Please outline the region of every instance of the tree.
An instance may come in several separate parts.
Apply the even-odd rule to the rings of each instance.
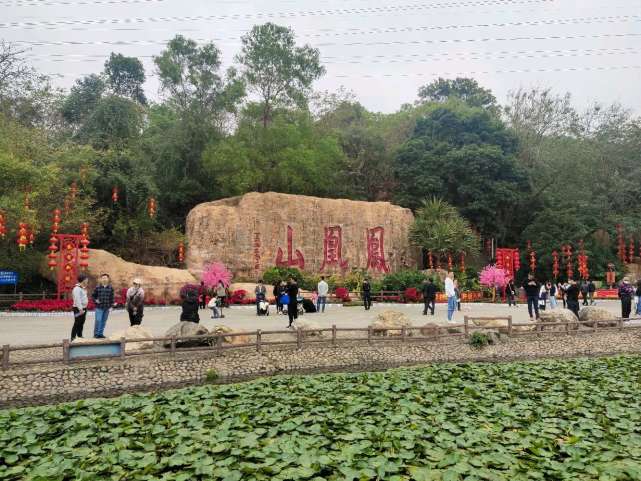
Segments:
[[[320,63],[320,52],[308,45],[296,47],[294,32],[289,28],[269,23],[254,26],[250,32],[241,38],[242,52],[236,57],[241,66],[243,78],[251,91],[261,98],[262,122],[265,128],[271,120],[274,109],[295,105],[302,108],[306,106],[312,83],[323,75],[325,70]]]
[[[78,132],[78,136],[81,141],[89,143],[97,148],[104,149],[112,147],[123,147],[130,141],[140,136],[142,125],[142,112],[137,104],[130,100],[119,96],[107,96],[100,99],[88,116]]]
[[[104,71],[107,80],[107,84],[115,95],[125,97],[135,101],[145,106],[147,102],[143,89],[143,85],[145,81],[145,75],[144,68],[140,60],[134,57],[126,57],[121,54],[116,54],[112,52],[109,59],[105,62]]]
[[[479,241],[469,224],[459,213],[455,207],[438,198],[433,198],[423,202],[421,207],[417,210],[414,222],[410,229],[409,239],[416,245],[436,256],[437,260],[442,260],[449,254],[453,255],[462,253],[469,255],[477,253]]]
[[[435,81],[420,88],[418,94],[419,102],[431,102],[444,103],[453,98],[458,98],[470,106],[491,109],[498,109],[496,99],[490,90],[480,87],[478,83],[475,79],[458,77],[455,79],[447,79],[439,78]]]
[[[61,107],[61,113],[63,118],[77,130],[96,107],[103,95],[106,89],[106,85],[103,79],[99,75],[91,74],[77,80],[70,90]]]
[[[508,283],[508,276],[506,271],[493,265],[486,265],[479,274],[479,283],[484,286],[489,287],[492,291],[492,301],[494,302],[496,298],[496,293],[497,289],[501,289]]]
[[[445,104],[434,104],[423,117],[419,118],[412,138],[400,147],[396,157],[395,175],[398,181],[397,200],[406,207],[417,208],[421,199],[437,196],[459,208],[461,212],[481,233],[495,237],[501,241],[514,242],[527,222],[535,206],[531,205],[527,209],[519,210],[520,200],[530,191],[526,173],[516,163],[517,141],[493,112],[477,107],[471,107],[458,100],[452,100]]]

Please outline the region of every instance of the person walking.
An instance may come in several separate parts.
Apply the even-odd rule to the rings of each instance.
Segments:
[[[435,314],[435,304],[436,294],[437,290],[432,278],[428,278],[430,279],[425,280],[423,286],[422,291],[424,303],[424,308],[423,315],[427,315],[428,310],[430,310],[432,316]]]
[[[581,281],[580,288],[581,295],[583,300],[582,305],[585,306],[589,305],[588,297],[589,293],[589,288],[588,283],[585,279]]]
[[[327,282],[325,281],[325,277],[321,276],[320,280],[317,285],[317,290],[316,311],[318,313],[323,312],[324,314],[325,309],[327,296],[329,291],[329,287]]]
[[[538,307],[540,287],[533,274],[528,274],[528,278],[526,282],[523,287],[525,291],[527,299],[528,311],[531,320],[539,320],[539,305]]]
[[[110,283],[110,277],[107,273],[103,273],[100,278],[100,283],[93,291],[92,296],[95,306],[94,338],[99,339],[105,339],[104,332],[109,314],[115,300],[114,290]]]
[[[447,275],[445,279],[445,293],[447,297],[447,305],[448,303],[447,312],[447,318],[450,322],[456,309],[456,295],[454,283],[453,279],[454,277],[454,273],[450,271]]]
[[[588,282],[588,294],[589,302],[590,306],[595,304],[595,300],[594,299],[596,290],[596,286],[593,280],[589,279]]]
[[[580,310],[579,303],[579,299],[580,291],[579,287],[573,279],[570,279],[566,285],[565,290],[566,304],[568,309],[573,312],[578,319]]]
[[[261,302],[266,300],[266,287],[264,284],[262,279],[258,280],[258,284],[255,289],[255,301],[256,303],[257,315],[259,315],[260,307],[259,307]]]
[[[629,282],[629,277],[624,277],[619,287],[618,292],[618,296],[621,300],[622,318],[629,319],[631,311],[632,303],[632,298],[634,294],[635,290]]]
[[[216,288],[216,292],[215,292],[220,304],[220,312],[222,318],[222,311],[224,306],[226,306],[227,296],[227,290],[224,284],[221,279],[218,284]]]
[[[140,325],[142,322],[144,307],[144,300],[145,294],[142,285],[141,279],[135,278],[132,282],[132,286],[127,290],[126,297],[126,309],[128,313],[131,326]]]
[[[365,310],[369,310],[371,307],[372,302],[371,299],[371,285],[368,278],[365,278],[362,285],[362,296]]]
[[[516,296],[517,292],[515,284],[513,278],[510,278],[505,288],[506,297],[508,302],[508,306],[511,307],[513,303],[515,307],[517,307]]]
[[[554,282],[548,282],[547,285],[548,293],[549,297],[550,309],[553,310],[557,308],[557,288]]]
[[[288,328],[291,328],[293,321],[297,319],[298,315],[298,299],[299,289],[296,281],[294,278],[290,278],[289,282],[287,285],[287,290],[288,302],[287,309],[289,321]]]
[[[83,329],[86,318],[88,302],[87,290],[88,280],[87,276],[82,274],[78,276],[78,281],[72,290],[74,321],[71,333],[71,341],[77,338],[83,338]]]
[[[206,299],[207,295],[207,289],[204,282],[202,280],[198,289],[198,305],[199,309],[205,309],[207,305]]]
[[[541,310],[545,310],[546,308],[546,304],[548,296],[548,293],[547,288],[545,283],[542,283],[539,292],[539,309]]]

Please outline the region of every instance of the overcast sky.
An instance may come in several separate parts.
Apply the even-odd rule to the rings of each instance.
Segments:
[[[335,90],[342,86],[354,92],[368,109],[390,112],[397,110],[402,103],[414,101],[418,87],[438,77],[471,76],[493,91],[502,103],[508,92],[519,87],[548,86],[561,93],[571,91],[576,106],[581,108],[593,101],[608,103],[618,101],[638,114],[641,110],[641,0],[263,0],[0,0],[0,38],[30,47],[28,58],[39,71],[55,75],[55,84],[67,88],[81,75],[101,71],[106,57],[113,51],[141,58],[148,74],[146,87],[149,97],[158,99],[158,83],[154,73],[152,57],[158,54],[167,40],[179,33],[202,42],[213,41],[222,50],[226,67],[240,48],[240,37],[255,24],[270,21],[295,29],[299,43],[308,43],[319,48],[328,73],[315,86],[320,90]]]

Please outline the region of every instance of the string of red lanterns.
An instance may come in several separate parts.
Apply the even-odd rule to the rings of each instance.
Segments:
[[[434,267],[434,263],[432,251],[428,251],[428,261],[429,269],[433,269]]]
[[[80,251],[81,253],[79,257],[80,259],[79,266],[84,270],[86,270],[88,266],[89,252],[88,245],[90,244],[89,237],[89,224],[86,222],[82,224],[81,231],[81,235],[82,237],[80,241],[81,246]]]
[[[111,198],[113,203],[118,203],[119,197],[119,191],[117,186],[114,186],[112,189],[112,194]]]
[[[555,249],[552,253],[553,263],[552,268],[552,272],[555,279],[558,278],[559,274],[559,258],[558,253]]]
[[[156,215],[157,209],[157,205],[156,200],[154,197],[150,197],[148,201],[148,206],[147,204],[148,210],[148,214],[150,218],[154,218]]]
[[[448,270],[451,271],[453,270],[453,261],[451,253],[448,253]]]
[[[461,272],[465,272],[465,254],[463,251],[460,256],[460,270]]]
[[[631,263],[633,262],[635,251],[635,245],[633,237],[630,237],[629,241],[628,258],[628,262]]]
[[[0,211],[0,238],[4,239],[6,236],[6,231],[7,233],[6,226],[6,220],[4,212]]]
[[[27,224],[23,222],[19,222],[19,228],[17,238],[17,243],[20,251],[24,251],[28,243],[28,235]]]
[[[177,258],[179,263],[183,263],[185,258],[185,250],[184,243],[181,241],[178,246],[178,253]]]

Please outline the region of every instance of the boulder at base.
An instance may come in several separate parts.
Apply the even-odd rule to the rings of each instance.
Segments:
[[[557,326],[551,325],[541,326],[542,330],[564,331],[567,330],[574,330],[579,329],[578,320],[574,313],[567,309],[554,309],[550,310],[540,311],[540,318],[542,323],[564,323],[568,322],[570,323],[566,329],[566,325],[561,325]]]
[[[579,321],[586,322],[585,326],[594,327],[597,322],[599,327],[613,327],[618,325],[617,317],[605,309],[595,306],[588,306],[581,309],[579,313]]]
[[[295,320],[292,326],[295,330],[301,329],[306,332],[303,332],[303,336],[308,337],[323,337],[322,327],[316,322],[312,320],[306,320],[300,319]]]
[[[210,334],[210,333],[206,327],[197,323],[186,321],[182,321],[169,328],[164,335],[164,337],[173,337],[177,338],[197,336],[204,336]],[[200,339],[185,340],[181,341],[177,340],[176,346],[181,347],[189,347],[211,345],[211,338],[204,338]],[[170,347],[172,342],[168,340],[164,342],[165,347]]]
[[[223,338],[223,342],[230,345],[235,345],[248,344],[252,342],[248,334],[243,334],[238,336],[226,336]],[[247,331],[240,329],[234,329],[230,327],[223,325],[216,325],[209,331],[213,334],[243,333]]]
[[[121,289],[130,287],[133,279],[137,277],[142,279],[146,300],[164,300],[168,302],[179,299],[179,291],[184,284],[198,284],[196,278],[186,270],[155,266],[142,265],[128,262],[119,257],[104,250],[90,249],[89,256],[89,265],[85,273],[89,276],[90,292],[95,286],[101,274],[106,273],[110,275],[112,283],[118,297]],[[46,264],[47,258],[40,272],[52,282],[56,282],[57,270],[51,271]]]
[[[119,341],[123,336],[126,340],[133,339],[152,339],[153,337],[152,333],[147,329],[139,325],[129,327],[125,330],[116,332],[109,336],[109,339],[113,341]],[[125,351],[136,351],[148,349],[152,349],[154,344],[152,340],[147,341],[135,342],[127,342],[125,345]]]
[[[376,319],[372,324],[374,335],[384,336],[401,335],[403,327],[408,328],[412,326],[411,322],[405,314],[397,311],[387,310],[379,314]],[[412,335],[409,330],[406,335]]]

